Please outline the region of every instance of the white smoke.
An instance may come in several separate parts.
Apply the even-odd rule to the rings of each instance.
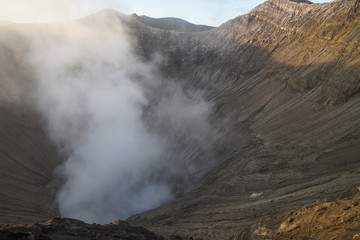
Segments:
[[[153,65],[141,62],[133,53],[129,38],[121,24],[112,24],[113,19],[102,19],[103,23],[90,27],[83,24],[60,25],[49,29],[42,29],[36,34],[32,34],[33,38],[32,50],[28,60],[36,71],[38,90],[36,94],[37,106],[45,119],[51,136],[69,157],[61,169],[66,181],[58,194],[59,209],[63,215],[84,220],[88,222],[107,222],[117,218],[124,218],[132,214],[152,208],[172,199],[171,189],[167,185],[147,183],[146,178],[148,169],[158,161],[163,150],[158,138],[147,130],[142,119],[142,108],[148,104],[141,87],[132,76],[145,79],[151,77]]]
[[[87,19],[66,24],[50,25],[19,25],[15,37],[11,40],[4,37],[1,41],[21,64],[17,70],[10,67],[6,69],[6,78],[14,78],[14,84],[18,87],[17,95],[31,96],[18,98],[27,101],[42,117],[50,137],[57,145],[60,153],[66,157],[63,165],[58,168],[57,173],[63,180],[56,197],[62,216],[80,219],[89,222],[106,223],[119,218],[123,219],[137,213],[160,206],[191,188],[190,184],[207,168],[191,163],[195,149],[182,151],[184,145],[207,147],[210,126],[206,123],[211,110],[211,105],[202,99],[198,91],[185,91],[182,85],[158,78],[158,57],[147,63],[134,53],[136,49],[136,42],[121,23],[119,16],[116,12],[107,11]],[[12,32],[16,25],[11,25]]]

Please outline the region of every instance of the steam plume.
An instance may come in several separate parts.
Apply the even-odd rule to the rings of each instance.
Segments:
[[[80,21],[62,25],[37,26],[24,33],[31,42],[23,60],[30,67],[34,87],[31,96],[35,108],[44,119],[51,139],[56,143],[60,152],[68,158],[57,171],[62,177],[64,181],[57,195],[58,204],[62,215],[90,222],[105,223],[153,208],[172,200],[177,194],[187,190],[187,181],[198,173],[199,167],[185,161],[186,155],[173,156],[179,143],[180,139],[192,141],[202,146],[206,145],[208,130],[207,119],[212,106],[206,102],[194,91],[185,91],[180,85],[167,82],[161,90],[157,87],[165,81],[157,78],[157,61],[143,62],[134,52],[136,45],[116,15],[101,13],[90,22]]]

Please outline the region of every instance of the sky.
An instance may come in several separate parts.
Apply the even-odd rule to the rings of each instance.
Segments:
[[[170,0],[0,0],[0,19],[18,22],[29,23],[47,23],[62,22],[86,16],[106,8],[112,8],[120,12],[127,14],[137,13],[139,15],[145,15],[156,18],[165,17],[177,17],[198,24],[217,26],[235,17],[246,13],[265,0],[184,0],[180,1]],[[328,0],[313,0],[314,3],[331,2]]]

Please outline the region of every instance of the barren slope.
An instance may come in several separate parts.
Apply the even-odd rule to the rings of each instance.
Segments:
[[[324,4],[299,3],[285,0],[270,0],[259,6],[248,14],[237,18],[212,31],[190,35],[160,32],[155,34],[169,37],[157,47],[170,56],[167,74],[209,91],[208,98],[217,103],[217,117],[226,121],[226,128],[219,131],[222,140],[220,149],[217,144],[216,158],[222,163],[204,181],[202,186],[183,198],[161,208],[130,218],[130,222],[144,225],[155,231],[166,233],[176,231],[185,235],[200,236],[210,239],[223,239],[263,216],[268,216],[324,198],[332,199],[349,195],[359,182],[360,174],[360,131],[359,86],[360,82],[359,53],[360,28],[359,2],[342,0]],[[170,45],[174,39],[183,44]],[[141,43],[146,46],[151,38]]]

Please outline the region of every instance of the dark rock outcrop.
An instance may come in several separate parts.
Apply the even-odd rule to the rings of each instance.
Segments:
[[[185,239],[176,236],[172,236],[166,239],[142,227],[135,227],[125,222],[116,219],[113,223],[103,225],[95,224],[87,224],[81,221],[56,217],[44,223],[36,223],[27,225],[5,226],[0,226],[0,239],[3,240],[55,240],[59,239],[64,240],[93,240],[97,239],[108,240],[113,240],[117,239],[126,240],[196,240],[191,238]]]

